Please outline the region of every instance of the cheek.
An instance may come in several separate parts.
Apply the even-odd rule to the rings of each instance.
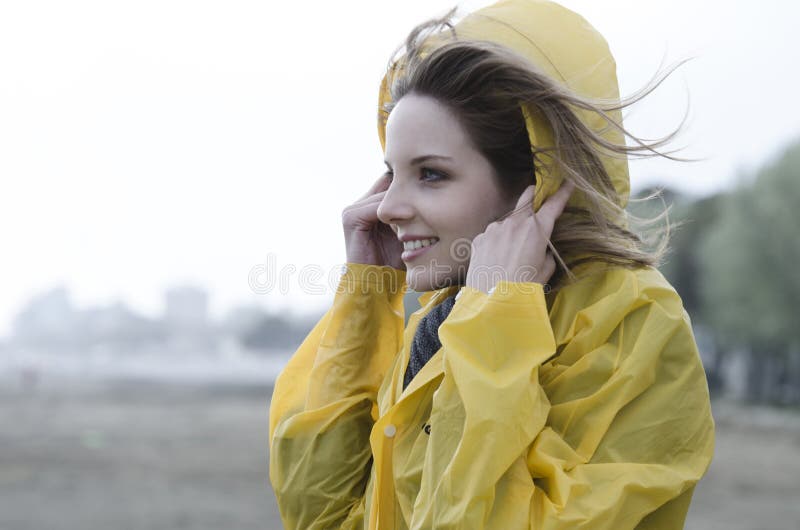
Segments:
[[[441,249],[442,254],[450,261],[456,264],[468,264],[471,256],[472,237],[465,235],[447,243],[446,246]]]
[[[448,239],[451,243],[455,240],[461,238],[473,239],[477,235],[485,231],[486,227],[500,215],[506,212],[504,205],[497,197],[497,190],[483,186],[479,186],[450,197],[447,201],[437,201],[435,205],[430,205],[428,209],[431,227],[435,226],[440,237]]]

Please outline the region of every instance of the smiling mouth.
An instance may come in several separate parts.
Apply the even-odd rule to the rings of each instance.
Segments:
[[[404,250],[401,255],[401,259],[404,261],[408,261],[413,259],[422,254],[432,247],[438,244],[439,240],[435,238],[435,241],[431,244],[417,248]]]

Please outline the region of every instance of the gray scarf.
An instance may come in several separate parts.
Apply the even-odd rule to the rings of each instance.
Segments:
[[[404,377],[403,390],[407,387],[413,378],[441,347],[441,343],[438,336],[438,328],[444,321],[454,306],[456,295],[452,295],[437,305],[424,317],[420,320],[411,345],[409,362]]]

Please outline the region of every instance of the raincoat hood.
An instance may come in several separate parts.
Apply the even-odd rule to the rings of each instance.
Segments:
[[[489,41],[507,47],[524,56],[549,77],[583,97],[615,101],[620,100],[615,61],[603,36],[578,14],[553,2],[542,0],[503,0],[465,16],[454,26],[456,38]],[[602,160],[617,192],[620,206],[625,208],[629,194],[629,176],[627,160],[604,155]],[[550,164],[536,164],[537,187],[533,207],[536,212],[544,201],[558,189],[564,179],[557,169],[546,169]],[[554,146],[552,131],[544,121],[538,117],[537,109],[523,107],[529,138],[532,146],[547,148]],[[385,129],[387,114],[383,106],[391,101],[390,90],[394,68],[389,68],[380,86],[378,112],[378,131],[381,144],[385,150]],[[619,131],[611,129],[600,115],[576,109],[579,118],[596,132],[605,129],[602,136],[615,143],[624,145],[624,138]],[[568,203],[574,207],[585,204],[582,194],[575,192]],[[608,112],[610,118],[621,125],[622,120],[620,111]]]

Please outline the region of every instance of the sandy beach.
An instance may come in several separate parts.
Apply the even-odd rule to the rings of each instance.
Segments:
[[[24,388],[15,382],[0,384],[0,530],[79,529],[83,530],[132,529],[282,529],[268,477],[267,421],[271,386],[254,384],[198,384],[118,380],[111,382],[65,380]],[[693,530],[745,530],[800,529],[800,413],[743,407],[727,402],[714,402],[717,440],[716,457],[708,474],[698,486],[685,528]]]

